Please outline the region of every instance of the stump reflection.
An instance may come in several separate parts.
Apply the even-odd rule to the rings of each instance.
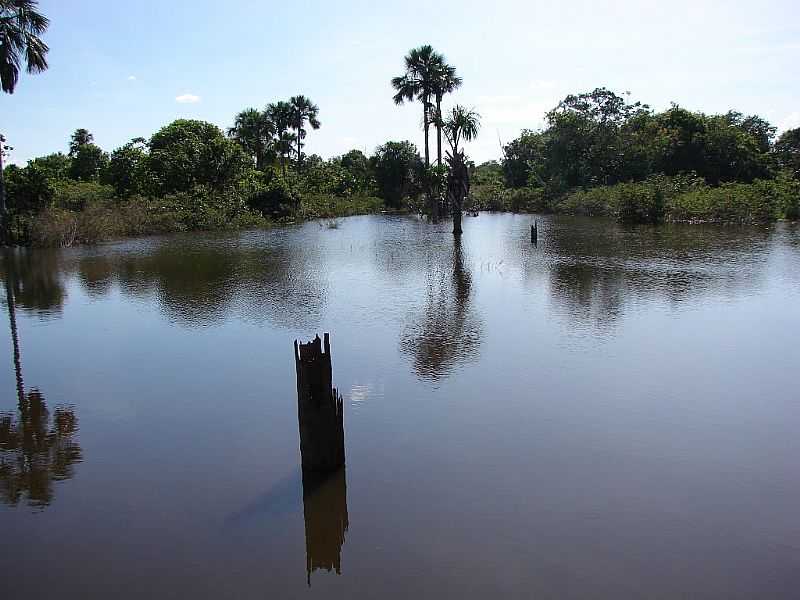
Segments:
[[[303,495],[306,547],[307,571],[307,582],[310,587],[312,571],[323,569],[341,574],[341,550],[349,524],[347,507],[346,486],[346,473],[344,467],[331,474],[320,475],[309,472],[303,473]]]

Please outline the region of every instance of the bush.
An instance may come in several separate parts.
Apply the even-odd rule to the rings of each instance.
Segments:
[[[303,219],[320,218],[328,218],[377,213],[385,207],[382,199],[371,196],[354,196],[347,198],[325,195],[307,195],[302,197],[299,215]]]
[[[84,182],[69,180],[60,180],[52,184],[53,191],[52,204],[53,207],[76,211],[84,210],[89,204],[100,202],[107,202],[113,199],[115,191],[112,186],[99,184],[94,182]]]
[[[252,209],[258,211],[263,215],[268,215],[274,218],[284,218],[294,215],[300,206],[300,196],[282,177],[274,176],[266,183],[257,185],[248,192],[247,205]]]

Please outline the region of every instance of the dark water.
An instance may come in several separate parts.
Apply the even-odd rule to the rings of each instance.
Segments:
[[[447,224],[432,226],[403,216],[342,219],[337,230],[310,224],[267,232],[137,240],[95,248],[5,256],[1,271],[11,294],[19,351],[16,367],[10,326],[0,349],[0,565],[2,598],[796,598],[800,589],[800,252],[800,231],[789,224],[766,228],[677,227],[625,229],[603,221],[540,218],[539,248],[529,246],[529,217],[484,215],[466,220],[463,242],[455,246]],[[347,471],[302,494],[292,341],[331,331],[334,383],[344,395]]]

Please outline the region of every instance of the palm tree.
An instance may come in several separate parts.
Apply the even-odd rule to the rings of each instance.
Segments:
[[[463,150],[459,151],[459,141],[472,141],[477,135],[480,128],[480,116],[473,110],[467,110],[463,106],[455,105],[447,119],[443,121],[439,118],[439,125],[444,132],[450,144],[452,152],[448,153],[447,160],[449,168],[448,181],[448,201],[451,207],[453,219],[453,233],[457,236],[462,234],[461,219],[462,203],[470,191],[469,173],[466,162],[466,158]]]
[[[463,81],[461,77],[457,76],[455,67],[445,63],[443,58],[442,62],[436,66],[434,73],[434,94],[436,106],[435,124],[437,129],[437,164],[441,165],[442,161],[442,139],[441,116],[441,104],[444,94],[451,93],[461,86]]]
[[[281,101],[268,104],[265,111],[274,125],[276,132],[276,146],[281,158],[282,171],[285,177],[286,165],[286,161],[294,141],[294,137],[289,131],[291,124],[291,118],[292,108],[290,103],[285,101]]]
[[[46,56],[49,48],[40,38],[48,28],[49,20],[36,10],[39,1],[33,0],[0,0],[0,77],[3,91],[12,94],[18,81],[21,60],[24,56],[25,67],[28,73],[34,74],[46,70],[48,66]]]
[[[317,130],[321,125],[317,117],[320,109],[308,98],[303,95],[298,95],[291,98],[289,102],[292,108],[291,113],[291,123],[290,127],[296,131],[297,159],[298,167],[302,159],[302,141],[306,135],[306,130],[303,128],[307,120],[312,129]]]
[[[455,105],[446,119],[442,121],[440,119],[440,125],[451,147],[453,156],[459,153],[459,143],[462,141],[466,142],[471,141],[476,138],[480,128],[480,116],[476,111],[467,109],[460,105]]]
[[[92,134],[86,128],[80,128],[75,130],[71,137],[70,142],[68,155],[71,157],[75,156],[81,146],[92,143],[94,139]]]
[[[425,161],[426,168],[430,166],[429,141],[429,127],[431,120],[431,106],[430,99],[435,93],[435,76],[439,65],[444,63],[443,56],[434,51],[431,45],[424,45],[410,50],[404,59],[407,72],[401,76],[395,77],[390,81],[396,93],[393,97],[395,104],[400,105],[407,101],[420,100],[423,105],[423,121]]]
[[[0,0],[0,83],[4,92],[12,94],[18,82],[19,72],[23,58],[26,71],[31,74],[42,72],[48,68],[46,57],[49,48],[40,38],[48,28],[49,20],[36,10],[38,4],[37,0]],[[4,217],[6,212],[2,157],[2,152],[0,149],[0,227],[4,226]]]
[[[266,159],[274,144],[275,124],[271,121],[267,111],[260,111],[254,108],[249,108],[238,113],[235,118],[234,126],[228,129],[228,135],[241,145],[250,156],[255,158],[256,168],[261,171],[265,168]]]

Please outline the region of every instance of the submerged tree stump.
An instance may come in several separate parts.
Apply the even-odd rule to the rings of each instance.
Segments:
[[[341,574],[341,552],[349,524],[346,491],[346,473],[344,468],[340,468],[335,473],[322,475],[307,472],[303,472],[303,496],[306,548],[306,561],[307,585],[311,586],[311,575],[315,570],[322,569]]]
[[[324,333],[324,350],[319,336],[306,344],[295,342],[295,350],[301,459],[303,472],[319,474],[333,473],[345,464],[343,417],[343,402],[336,389],[332,387],[332,373],[329,334]]]
[[[534,222],[535,223],[531,225],[531,243],[535,245],[538,245],[538,224],[535,220]]]

